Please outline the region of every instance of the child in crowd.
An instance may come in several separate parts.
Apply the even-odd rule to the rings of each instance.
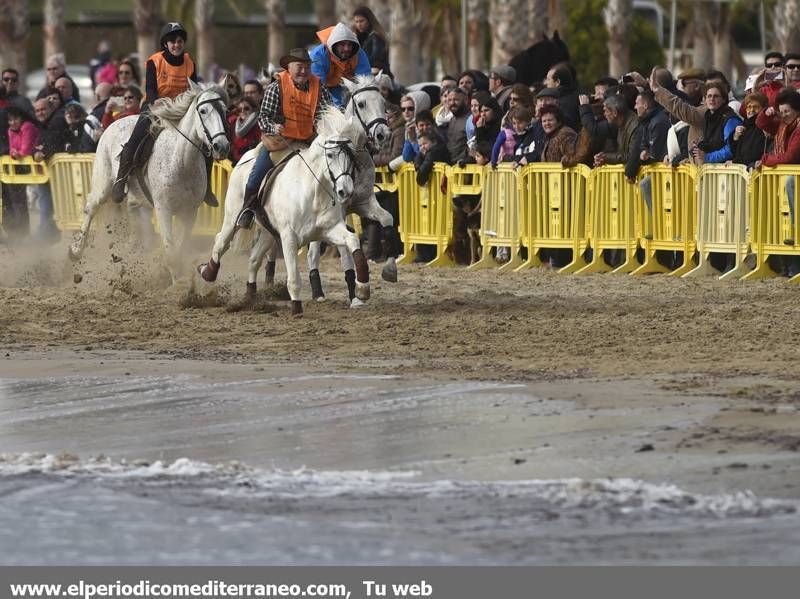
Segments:
[[[67,125],[67,129],[65,137],[65,151],[69,153],[91,153],[96,151],[96,144],[85,128],[87,115],[82,106],[78,104],[71,104],[65,108],[65,118]]]

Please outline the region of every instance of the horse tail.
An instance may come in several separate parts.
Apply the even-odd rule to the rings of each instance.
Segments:
[[[233,250],[237,253],[249,253],[253,246],[256,238],[256,233],[260,230],[258,226],[254,226],[248,229],[239,228],[235,235],[231,245]]]

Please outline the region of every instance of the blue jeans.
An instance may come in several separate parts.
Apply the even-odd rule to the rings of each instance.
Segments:
[[[47,227],[51,227],[54,221],[54,208],[52,196],[49,184],[43,184],[38,186],[38,199],[40,215],[40,220],[39,229],[41,230]]]
[[[795,207],[795,176],[791,176],[786,179],[785,189],[788,197],[790,219],[793,229],[795,222],[794,217]]]
[[[245,196],[256,193],[267,173],[273,168],[274,164],[271,158],[270,152],[261,144],[252,170],[247,181],[245,191]]]

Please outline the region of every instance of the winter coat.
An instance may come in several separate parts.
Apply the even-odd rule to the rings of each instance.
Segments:
[[[733,158],[733,163],[742,164],[752,168],[765,152],[766,142],[766,137],[764,133],[756,124],[757,115],[746,119],[743,124],[745,129],[741,137],[737,140],[731,138],[731,144],[734,153]]]
[[[800,128],[797,121],[789,125],[784,124],[779,115],[767,116],[764,109],[756,116],[756,125],[766,133],[775,136],[774,146],[772,152],[764,153],[761,159],[763,165],[770,167],[782,164],[800,164]]]
[[[389,66],[389,50],[387,42],[373,31],[371,31],[357,34],[357,38],[369,61],[370,67],[381,70],[386,74],[391,76],[391,72]]]
[[[707,109],[704,105],[695,107],[670,92],[661,86],[655,93],[655,99],[660,104],[671,114],[681,121],[686,122],[689,126],[687,144],[689,148],[693,148],[702,137],[705,123],[704,115]]]
[[[29,121],[24,121],[21,126],[19,131],[14,131],[8,128],[9,152],[14,151],[21,156],[32,156],[39,141],[39,128],[33,123]]]
[[[64,151],[71,153],[92,153],[96,151],[96,144],[92,138],[84,131],[84,122],[82,121],[67,126],[65,133],[65,138]]]
[[[660,163],[667,154],[667,136],[671,125],[668,114],[661,106],[656,106],[639,119],[639,130],[637,136],[637,141],[632,148],[626,166],[626,177],[634,178],[642,164]],[[641,160],[640,155],[644,149],[651,157],[643,163]]]
[[[472,117],[471,112],[464,106],[460,115],[454,115],[452,119],[445,125],[439,128],[440,132],[446,143],[446,148],[452,162],[455,163],[466,161],[468,155],[467,148],[466,125],[467,119]]]
[[[401,118],[396,119],[394,127],[391,128],[391,132],[389,142],[383,144],[380,150],[374,158],[374,162],[375,166],[386,166],[394,159],[402,155],[405,141],[404,136],[404,124]]]
[[[451,157],[445,145],[441,143],[437,143],[426,154],[420,153],[415,157],[416,179],[418,185],[423,186],[428,184],[435,162],[451,163]]]
[[[576,142],[578,135],[575,130],[566,125],[562,125],[554,132],[545,138],[544,145],[542,149],[541,156],[542,162],[560,162],[563,157],[574,152]]]
[[[607,164],[626,164],[636,140],[639,126],[639,122],[636,113],[631,111],[622,126],[617,129],[617,147],[616,151],[605,154],[605,160]]]

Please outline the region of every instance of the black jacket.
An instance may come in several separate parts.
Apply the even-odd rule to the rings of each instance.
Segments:
[[[450,164],[450,155],[445,144],[439,141],[425,154],[419,153],[415,158],[416,178],[417,184],[424,187],[428,183],[435,162],[441,162]]]
[[[64,115],[64,110],[62,108],[57,110],[45,121],[41,125],[40,143],[45,158],[49,158],[54,154],[65,150],[67,138],[67,131],[68,127]]]
[[[626,176],[633,178],[638,173],[639,167],[643,164],[660,163],[667,153],[667,135],[671,125],[668,114],[659,104],[639,119],[638,140],[632,147],[626,167]],[[640,158],[642,150],[646,150],[650,156],[649,160],[642,162]]]
[[[753,167],[755,162],[761,159],[766,150],[766,137],[763,131],[755,125],[756,116],[745,119],[743,124],[745,130],[742,136],[738,140],[731,138],[731,146],[734,151],[733,162],[737,164],[743,164],[749,167]]]

